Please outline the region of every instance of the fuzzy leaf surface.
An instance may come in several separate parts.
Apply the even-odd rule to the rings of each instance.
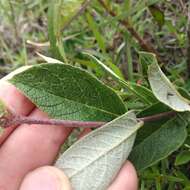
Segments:
[[[69,178],[71,183],[74,190],[106,190],[111,182],[118,172],[122,165],[126,160],[131,150],[136,136],[136,132],[143,124],[143,122],[138,122],[134,113],[130,111],[123,115],[108,123],[102,127],[92,132],[80,140],[72,146],[60,157],[56,163],[56,165],[64,171]]]
[[[46,64],[36,65],[29,68],[22,72],[13,76],[9,81],[13,84],[19,89],[38,107],[45,112],[51,117],[56,118],[68,120],[99,121],[109,121],[126,112],[125,107],[122,101],[118,95],[110,88],[105,85],[97,79],[87,72],[77,67],[74,67],[70,65],[62,64],[56,63],[58,64]]]

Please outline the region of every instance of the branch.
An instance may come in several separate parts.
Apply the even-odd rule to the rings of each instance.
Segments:
[[[141,117],[143,118],[138,118],[138,120],[145,122],[150,122],[159,120],[165,117],[169,117],[169,118],[176,115],[176,112],[172,111],[168,111],[170,112],[165,112],[157,114],[151,116]]]
[[[7,127],[19,125],[24,124],[31,124],[50,125],[59,126],[75,128],[81,127],[82,128],[96,128],[101,127],[101,126],[106,124],[106,122],[98,121],[73,121],[69,120],[51,119],[41,119],[33,117],[22,116],[14,115],[12,112],[12,115],[4,116],[0,118],[0,123],[2,128],[7,128]],[[156,121],[161,119],[164,117],[169,117],[169,118],[177,114],[175,113],[177,112],[171,111],[170,112],[166,112],[157,114],[155,115],[139,118],[138,119],[139,121],[148,122]]]
[[[156,49],[149,44],[142,38],[140,36],[137,32],[130,24],[128,21],[129,20],[119,20],[119,21],[130,33],[138,42],[140,44],[141,48],[149,52],[151,52],[155,54],[159,62],[161,63],[163,62],[160,57]],[[110,9],[104,1],[105,0],[98,0],[99,2],[106,11],[107,12],[113,17],[117,17],[117,15],[114,11]]]
[[[15,115],[17,116],[13,116],[6,119],[4,117],[4,128],[15,125],[28,124],[32,124],[49,125],[62,126],[64,127],[75,128],[79,127],[84,128],[96,128],[101,126],[105,124],[105,122],[95,121],[73,121],[69,120],[51,119],[41,119],[33,117],[21,116]]]

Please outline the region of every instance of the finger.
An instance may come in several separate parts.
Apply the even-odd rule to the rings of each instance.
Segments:
[[[72,189],[69,181],[65,174],[60,170],[54,167],[46,166],[37,169],[27,175],[24,179],[21,185],[20,190],[70,190]]]
[[[138,180],[136,171],[134,167],[131,163],[132,162],[127,161],[120,171],[118,175],[117,176],[114,181],[108,189],[109,190],[137,190],[138,188]]]
[[[51,165],[54,161],[59,151],[60,147],[67,137],[71,131],[71,129],[65,128],[61,126],[37,125],[27,125],[25,124],[16,129],[6,141],[0,150],[0,186],[6,187],[6,184],[9,184],[9,190],[13,190],[17,189],[23,178],[30,171],[42,166],[47,165]],[[42,119],[43,118],[47,118],[46,114],[36,109],[32,112],[31,116],[37,117]]]
[[[43,189],[50,190],[59,190],[63,189],[66,190],[70,190],[71,186],[67,178],[63,173],[63,172],[53,167],[45,167],[38,169],[28,175],[27,175],[22,184],[20,190],[39,190]],[[138,188],[137,186],[138,182],[136,172],[132,164],[128,161],[127,162],[123,167],[115,180],[112,184],[108,189],[109,190],[137,190]]]
[[[0,83],[0,100],[2,100],[4,102],[8,109],[18,114],[25,115],[29,114],[32,110],[34,107],[34,105],[24,96],[12,85],[9,83],[3,80],[1,80]],[[8,136],[15,128],[16,127],[10,127],[12,128],[7,128],[0,137],[0,146],[3,142]]]

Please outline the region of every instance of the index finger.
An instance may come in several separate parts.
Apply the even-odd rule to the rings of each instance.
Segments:
[[[28,99],[24,96],[12,85],[5,80],[0,80],[0,98],[4,103],[7,107],[10,110],[20,115],[27,115],[33,110],[34,106]],[[2,144],[11,133],[16,127],[15,125],[4,130],[3,134],[1,134],[0,139],[0,145]]]

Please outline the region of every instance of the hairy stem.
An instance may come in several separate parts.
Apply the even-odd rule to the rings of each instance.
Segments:
[[[1,120],[1,127],[6,128],[10,126],[25,124],[33,124],[48,125],[52,125],[57,126],[57,125],[65,127],[78,128],[76,127],[87,128],[96,128],[100,127],[105,124],[106,124],[106,122],[98,121],[73,121],[69,120],[51,119],[41,119],[33,117],[21,116],[17,116],[19,115],[12,114],[12,116],[10,117],[2,117]],[[169,117],[169,118],[177,114],[173,111],[168,111],[170,112],[165,112],[146,117],[138,118],[139,121],[148,122],[156,121],[165,117]]]
[[[159,120],[165,117],[171,117],[176,115],[176,112],[172,111],[168,111],[170,112],[165,112],[157,114],[151,116],[141,117],[143,118],[138,118],[138,120],[140,120],[144,122],[150,122]]]
[[[13,119],[9,119],[9,121],[7,121],[6,126],[14,125],[27,124],[32,124],[49,125],[53,125],[57,126],[58,125],[62,125],[64,127],[69,127],[74,128],[78,127],[87,128],[96,128],[101,126],[105,124],[105,122],[95,121],[73,121],[69,120],[51,119],[41,119],[32,117],[20,116],[14,116]]]

